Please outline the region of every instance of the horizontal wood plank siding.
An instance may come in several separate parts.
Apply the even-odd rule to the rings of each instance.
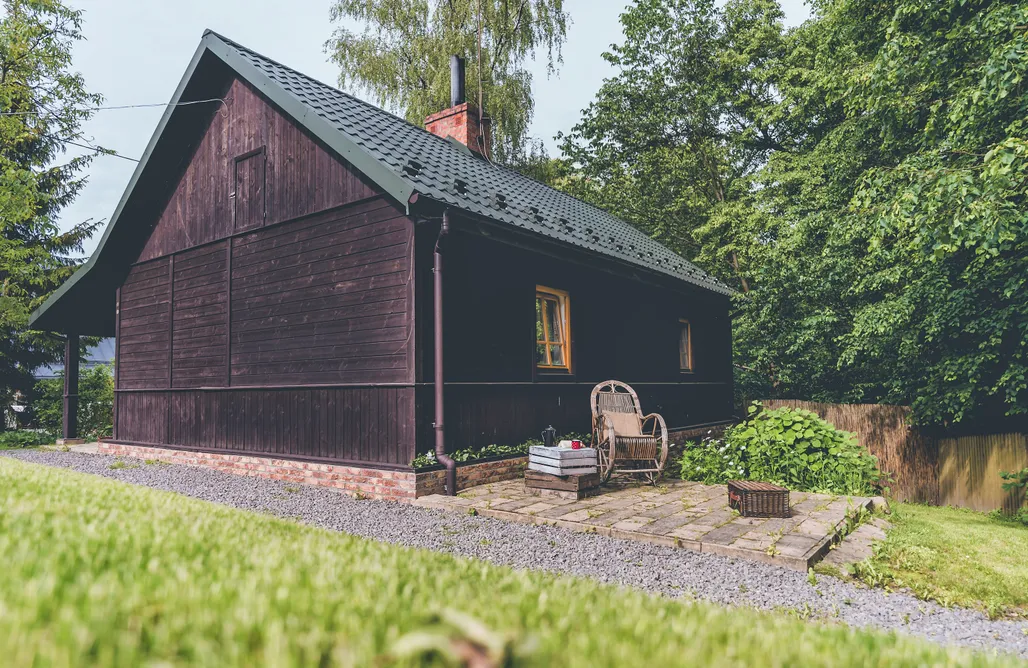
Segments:
[[[406,287],[411,272],[410,257],[411,223],[398,209],[383,200],[374,200],[278,228],[265,229],[232,239],[231,332],[231,384],[256,385],[411,382],[407,359],[407,342],[410,325]]]
[[[414,399],[410,303],[413,222],[346,161],[333,154],[245,82],[226,82],[222,104],[197,136],[180,177],[169,188],[168,199],[120,292],[116,440],[210,451],[407,466],[414,453]]]
[[[448,449],[522,443],[552,424],[560,433],[591,431],[589,394],[595,384],[612,378],[629,383],[638,393],[645,413],[660,412],[671,429],[728,420],[734,413],[729,299],[700,290],[675,290],[581,266],[482,237],[456,232],[447,237],[445,250],[444,297],[445,420]],[[419,326],[418,452],[433,448],[433,294],[432,257],[436,228],[418,226],[418,303]],[[572,372],[549,372],[536,368],[536,285],[561,290],[569,294]],[[693,372],[683,373],[679,364],[680,319],[692,322]],[[454,229],[462,230],[461,220],[455,220]]]
[[[589,433],[591,429],[589,395],[594,383],[495,383],[447,383],[445,389],[445,417],[447,448],[452,450],[479,447],[490,444],[518,444],[530,439],[540,439],[543,430],[552,424],[560,433]],[[639,395],[644,413],[660,413],[665,419],[669,429],[681,428],[731,416],[724,407],[731,404],[732,390],[729,384],[679,384],[631,383]],[[422,453],[431,449],[433,441],[434,389],[430,384],[417,387],[418,449]]]
[[[241,452],[290,458],[375,463],[401,467],[409,465],[414,456],[414,387],[388,387],[190,390],[146,392],[121,391],[116,395],[120,425],[116,440],[143,444],[177,446],[215,452]]]
[[[415,428],[413,367],[409,360],[413,321],[409,310],[413,227],[401,210],[380,197],[371,199],[242,234],[136,265],[123,286],[117,405],[119,441],[229,453],[247,453],[323,461],[358,462],[404,467],[413,459]],[[312,385],[363,385],[359,387],[316,387]],[[170,358],[172,391],[168,385]]]
[[[131,270],[121,289],[121,302],[118,314],[118,329],[119,339],[117,348],[119,388],[141,388],[168,387],[169,367],[171,274],[169,261],[165,258],[136,265]]]
[[[223,386],[227,383],[224,362],[227,354],[228,326],[227,241],[176,254],[174,262],[172,376],[173,387]]]

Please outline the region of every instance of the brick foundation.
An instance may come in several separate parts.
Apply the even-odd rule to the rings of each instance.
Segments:
[[[175,464],[207,467],[224,472],[334,488],[352,494],[359,493],[368,498],[402,501],[411,501],[417,497],[444,493],[445,470],[434,470],[417,473],[413,471],[393,470],[253,456],[186,451],[155,447],[102,442],[98,446],[99,453],[145,459],[153,459]],[[458,490],[477,485],[513,479],[521,476],[528,458],[522,457],[458,465]]]
[[[481,462],[462,464],[458,464],[457,473],[457,491],[478,485],[493,483],[522,477],[524,471],[527,465],[527,457],[518,457]],[[441,469],[417,473],[416,496],[419,497],[434,494],[443,494],[445,485],[445,470]]]

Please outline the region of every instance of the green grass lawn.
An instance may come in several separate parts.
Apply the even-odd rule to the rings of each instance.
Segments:
[[[911,588],[918,596],[948,605],[952,604],[983,609],[991,615],[1010,614],[1028,615],[1028,526],[970,510],[899,503],[892,506],[891,528],[885,541],[877,545],[875,556],[859,569],[860,576],[871,584]]]
[[[806,623],[790,617],[679,602],[583,580],[522,572],[447,555],[391,546],[144,488],[0,457],[0,657],[10,666],[269,665],[369,665],[394,663],[438,665],[418,660],[418,648],[436,645],[467,652],[481,636],[499,648],[508,640],[526,665],[864,665],[991,664],[1004,661],[942,648],[909,638]],[[468,616],[486,629],[465,637],[445,625],[432,626],[429,619],[440,610]]]

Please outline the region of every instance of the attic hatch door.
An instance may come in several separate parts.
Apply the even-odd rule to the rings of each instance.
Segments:
[[[266,214],[265,190],[266,180],[266,148],[262,147],[234,158],[234,203],[233,212],[235,233],[255,229],[263,226]]]

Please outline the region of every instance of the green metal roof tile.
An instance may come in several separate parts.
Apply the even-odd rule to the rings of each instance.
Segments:
[[[390,113],[280,64],[226,38],[212,34],[251,65],[377,160],[388,165],[419,194],[467,211],[529,230],[535,233],[676,278],[722,294],[732,294],[730,288],[628,223],[598,208],[540,183],[515,171],[487,161]],[[402,167],[413,158],[422,168],[413,175]],[[501,209],[493,205],[496,194],[505,195],[507,206]],[[452,187],[456,178],[468,183],[465,192],[458,192]]]

